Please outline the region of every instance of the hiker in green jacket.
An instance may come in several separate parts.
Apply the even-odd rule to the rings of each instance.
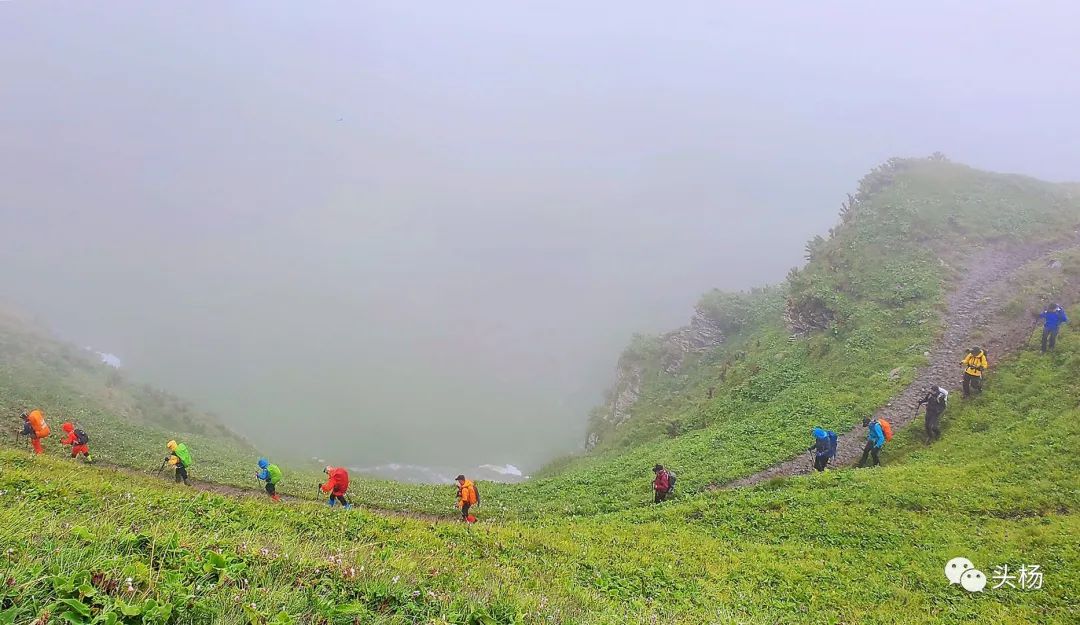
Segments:
[[[256,477],[260,480],[265,481],[265,489],[272,501],[280,501],[280,497],[276,492],[276,485],[282,480],[282,474],[280,469],[277,465],[269,463],[268,459],[264,458],[259,458],[258,463],[260,470],[256,473]]]

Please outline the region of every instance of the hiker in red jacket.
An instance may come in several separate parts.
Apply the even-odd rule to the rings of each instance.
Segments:
[[[665,501],[673,489],[672,478],[672,474],[661,465],[657,464],[653,469],[655,476],[653,486],[655,494],[654,499],[654,503],[659,503]]]
[[[93,458],[90,454],[88,447],[88,435],[81,429],[75,428],[73,424],[69,422],[62,423],[62,428],[66,435],[61,441],[62,444],[71,446],[71,458],[77,458],[80,454],[84,456],[87,463],[93,462]]]
[[[320,488],[323,492],[330,493],[328,505],[333,508],[337,500],[339,501],[345,509],[349,509],[353,506],[346,500],[345,495],[349,485],[349,476],[347,470],[341,467],[336,467],[328,466],[324,469],[324,473],[328,475],[328,479],[326,483],[321,485]]]

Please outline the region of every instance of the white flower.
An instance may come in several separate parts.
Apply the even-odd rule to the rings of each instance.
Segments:
[[[401,576],[394,576],[392,579],[392,583],[396,584],[399,581],[400,577]]]

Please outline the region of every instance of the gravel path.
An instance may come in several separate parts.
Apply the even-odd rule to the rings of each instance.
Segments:
[[[989,355],[991,368],[1006,355],[1019,349],[1027,340],[1035,326],[1035,320],[1024,318],[1010,320],[1003,317],[995,303],[1007,301],[1007,279],[1026,264],[1048,253],[1076,245],[1076,240],[1065,244],[1017,247],[991,250],[974,259],[962,280],[947,298],[946,326],[944,332],[931,349],[928,364],[919,370],[911,384],[874,414],[888,419],[896,431],[915,420],[915,406],[931,385],[936,384],[954,391],[950,403],[961,401],[960,384],[963,372],[959,365],[971,343],[979,344]],[[743,478],[724,484],[714,484],[711,489],[751,486],[778,477],[805,474],[812,470],[808,454],[803,454]],[[861,424],[838,438],[837,457],[831,461],[831,467],[854,464],[861,456],[867,435]]]

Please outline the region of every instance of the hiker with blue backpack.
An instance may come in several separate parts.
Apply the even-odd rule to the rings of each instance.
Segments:
[[[1044,325],[1041,341],[1041,352],[1045,354],[1048,350],[1053,350],[1055,346],[1057,337],[1060,330],[1060,326],[1068,321],[1065,311],[1058,304],[1050,304],[1044,311],[1038,315],[1043,321]]]
[[[814,452],[814,469],[820,472],[824,471],[830,459],[836,455],[837,441],[837,436],[835,432],[825,430],[819,427],[815,427],[812,431],[815,441],[806,451]]]

